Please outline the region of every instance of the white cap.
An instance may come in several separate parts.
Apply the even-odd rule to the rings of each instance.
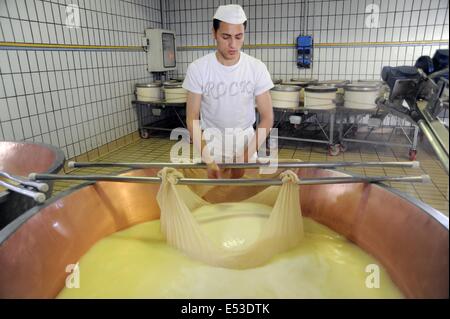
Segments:
[[[232,4],[228,5],[223,5],[219,6],[213,18],[227,23],[234,24],[243,24],[247,19],[246,15],[243,9],[240,5]]]

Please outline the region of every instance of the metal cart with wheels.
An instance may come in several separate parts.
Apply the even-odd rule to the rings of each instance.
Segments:
[[[150,137],[152,131],[169,131],[169,132],[178,127],[186,128],[185,115],[186,103],[169,103],[163,100],[150,102],[132,101],[132,102],[136,107],[138,122],[138,128],[140,137],[146,139]],[[154,120],[155,118],[160,117],[162,112],[168,109],[173,116],[164,116],[160,119]]]
[[[274,107],[273,109],[275,114],[278,114],[278,118],[274,124],[274,128],[281,128],[282,124],[285,123],[288,116],[297,115],[301,117],[302,119],[300,124],[292,124],[292,130],[289,130],[290,136],[279,134],[277,137],[278,140],[283,140],[326,144],[330,155],[334,156],[340,154],[340,148],[335,142],[335,120],[336,113],[335,109],[326,110],[314,109],[309,109],[304,107],[292,108],[284,108]],[[302,132],[307,126],[315,126],[321,137],[315,138],[306,138]],[[326,121],[322,121],[319,117],[320,115],[324,115],[324,117],[328,117]],[[257,112],[257,123],[259,123],[259,118]]]
[[[381,108],[369,109],[352,109],[342,107],[338,109],[337,116],[339,123],[339,143],[341,151],[345,152],[347,148],[347,143],[358,143],[389,146],[404,147],[409,148],[408,158],[415,161],[417,153],[417,143],[419,131],[418,127],[409,117],[401,113],[392,110],[388,111]],[[397,119],[397,125],[391,126],[384,126],[382,121],[389,115],[394,115]],[[383,131],[385,129],[391,130],[389,134],[385,139],[376,138],[372,138],[374,131],[379,130]],[[398,131],[402,132],[402,136],[406,139],[406,143],[402,143],[391,141]],[[363,137],[358,138],[355,136],[357,131],[362,127],[368,128]],[[406,120],[411,125],[406,125],[398,122]],[[369,117],[367,121],[364,120]],[[380,134],[382,137],[384,134]]]

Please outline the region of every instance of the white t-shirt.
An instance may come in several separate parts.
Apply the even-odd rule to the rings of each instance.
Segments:
[[[202,129],[217,128],[222,131],[226,128],[236,128],[247,129],[255,123],[255,97],[269,90],[274,86],[267,68],[263,62],[246,54],[241,51],[239,60],[235,65],[229,66],[224,66],[217,59],[215,52],[214,52],[196,60],[189,65],[185,79],[183,84],[183,88],[194,93],[202,95],[200,114],[201,116],[201,125]]]

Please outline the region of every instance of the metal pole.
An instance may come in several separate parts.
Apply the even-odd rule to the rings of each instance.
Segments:
[[[219,168],[258,168],[263,167],[286,168],[315,168],[330,169],[344,167],[377,167],[416,168],[420,167],[420,163],[417,161],[408,161],[406,162],[290,162],[256,163],[227,163],[219,164]],[[131,163],[121,162],[115,163],[109,162],[105,163],[99,162],[68,162],[68,168],[79,168],[102,167],[120,167],[137,169],[169,167],[183,169],[207,169],[207,164],[203,163],[160,163],[156,162],[152,163]]]
[[[421,176],[393,176],[355,177],[351,176],[324,178],[303,178],[297,184],[301,185],[343,184],[354,183],[394,182],[423,183],[430,183],[430,177],[426,174]],[[160,177],[146,177],[116,176],[88,175],[83,176],[48,174],[37,174],[33,173],[28,177],[32,180],[74,180],[97,181],[123,182],[136,183],[151,183],[156,184],[161,183]],[[204,179],[180,178],[177,183],[179,185],[205,185],[250,186],[273,185],[282,185],[282,179]]]
[[[414,125],[414,130],[413,145],[412,144],[413,150],[416,150],[417,148],[417,142],[418,138],[419,128],[417,125]]]
[[[448,155],[443,148],[424,120],[419,120],[418,124],[420,128],[430,143],[437,156],[439,160],[442,164],[447,174],[449,174],[449,159]]]

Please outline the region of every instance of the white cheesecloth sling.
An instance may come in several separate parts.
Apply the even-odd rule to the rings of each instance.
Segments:
[[[185,185],[177,185],[177,181],[184,176],[181,172],[173,168],[166,167],[157,173],[162,180],[157,199],[161,211],[160,220],[162,233],[166,239],[168,244],[182,251],[188,256],[214,266],[228,268],[241,269],[254,267],[264,264],[274,255],[297,246],[303,237],[303,224],[300,206],[298,178],[294,172],[289,170],[282,172],[279,176],[282,181],[282,186],[271,186],[241,202],[264,204],[272,207],[270,215],[264,222],[259,235],[253,243],[246,247],[238,249],[228,249],[219,245],[207,237],[192,213],[197,208],[210,204],[195,193],[192,189]]]

